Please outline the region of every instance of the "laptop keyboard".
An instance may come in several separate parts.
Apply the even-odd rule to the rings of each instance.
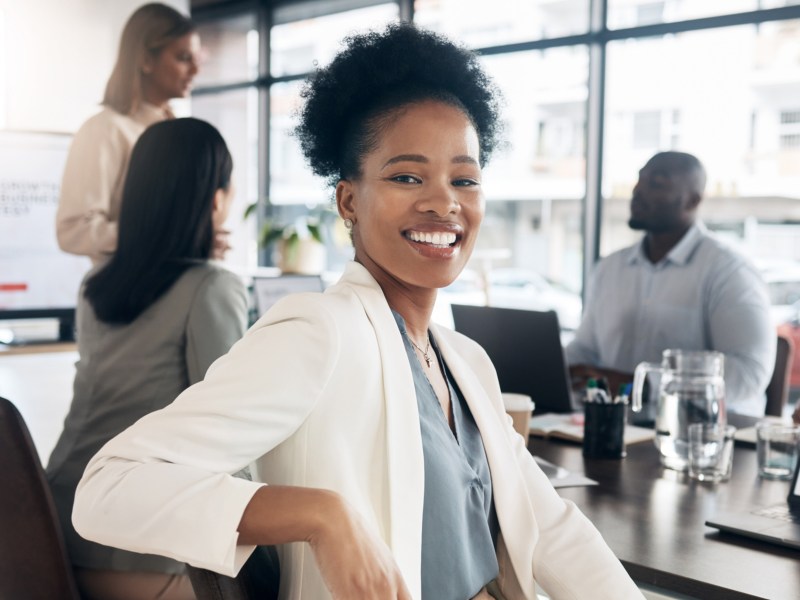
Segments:
[[[788,505],[777,505],[758,509],[751,512],[756,515],[763,516],[768,518],[790,522],[800,522],[797,516],[793,515],[790,511]]]

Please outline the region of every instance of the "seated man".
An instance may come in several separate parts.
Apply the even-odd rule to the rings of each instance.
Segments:
[[[614,392],[620,382],[631,381],[634,368],[641,361],[660,362],[663,349],[716,350],[725,354],[726,403],[729,411],[758,416],[764,414],[765,404],[764,393],[774,367],[776,332],[771,322],[766,288],[759,274],[750,262],[712,236],[695,215],[704,193],[706,177],[704,168],[695,156],[679,152],[663,152],[653,156],[640,171],[631,202],[629,227],[647,232],[640,242],[616,252],[599,262],[588,283],[584,316],[575,337],[565,350],[574,383],[589,377],[606,376]]]

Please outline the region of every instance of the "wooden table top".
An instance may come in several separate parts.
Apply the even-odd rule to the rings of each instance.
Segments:
[[[529,447],[532,453],[599,482],[598,486],[566,488],[559,489],[560,495],[575,502],[600,531],[635,581],[692,597],[707,600],[734,600],[760,598],[775,600],[800,600],[800,552],[720,532],[703,524],[719,510],[742,510],[786,502],[790,482],[761,480],[757,474],[756,453],[754,448],[737,444],[734,453],[733,473],[730,481],[716,484],[695,482],[686,475],[661,467],[657,450],[651,442],[628,445],[626,458],[621,460],[584,459],[579,445],[531,437]]]

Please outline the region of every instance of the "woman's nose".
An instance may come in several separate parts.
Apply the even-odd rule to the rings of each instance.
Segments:
[[[446,216],[454,213],[458,211],[460,207],[456,191],[448,181],[447,183],[431,184],[426,192],[419,205],[420,210],[435,212],[439,216]]]

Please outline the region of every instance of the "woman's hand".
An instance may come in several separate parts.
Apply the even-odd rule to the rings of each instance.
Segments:
[[[399,569],[387,545],[366,526],[361,518],[339,494],[329,490],[291,486],[263,486],[254,495],[246,507],[238,528],[239,534],[238,543],[244,545],[270,545],[302,541],[309,542],[325,582],[335,600],[369,599],[374,600],[411,600],[411,596],[403,580]]]
[[[367,529],[360,516],[339,497],[331,495],[329,502],[325,503],[324,510],[330,511],[323,527],[308,540],[313,551],[322,575],[334,600],[349,600],[355,598],[366,598],[378,600],[411,600],[411,596],[403,580],[398,567],[389,549],[383,541]]]

